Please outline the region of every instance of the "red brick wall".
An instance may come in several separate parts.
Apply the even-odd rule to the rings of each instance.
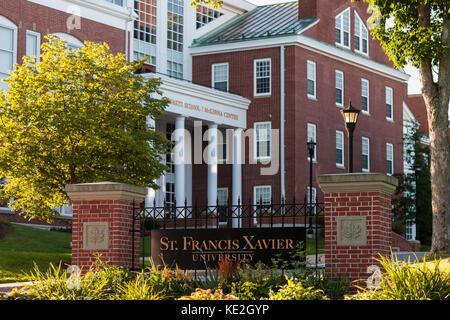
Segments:
[[[71,14],[24,0],[18,0],[10,1],[0,1],[0,14],[15,23],[18,27],[17,63],[22,63],[21,59],[26,53],[26,29],[41,33],[41,43],[45,41],[44,36],[47,34],[60,32],[63,33],[68,33],[67,28],[67,20]],[[81,29],[70,30],[70,34],[81,41],[107,42],[113,52],[124,52],[125,44],[125,31],[120,29],[116,28],[87,19],[81,17]]]
[[[101,259],[114,265],[132,267],[132,243],[133,237],[130,230],[139,229],[138,221],[133,229],[133,204],[131,201],[119,200],[97,200],[95,201],[75,200],[72,202],[73,208],[72,239],[72,264],[81,267],[87,270],[97,254],[101,254]],[[83,250],[83,225],[87,222],[108,222],[109,232],[109,243],[108,250]],[[135,244],[134,267],[139,266],[139,240],[140,236],[139,232],[134,232]]]
[[[369,265],[379,265],[373,258],[380,259],[379,254],[386,256],[390,255],[392,240],[391,211],[390,207],[391,201],[391,196],[383,192],[378,191],[376,192],[359,192],[325,193],[325,203],[325,250],[326,272],[332,277],[338,276],[353,280],[366,279],[371,275],[366,271]],[[365,216],[367,225],[367,241],[366,246],[337,246],[337,216]]]
[[[285,86],[286,90],[285,103],[285,146],[286,196],[290,199],[295,195],[296,199],[303,199],[309,183],[309,164],[307,160],[306,135],[308,121],[317,125],[317,148],[318,162],[314,166],[314,187],[317,187],[315,176],[321,173],[344,173],[348,168],[348,144],[345,140],[345,170],[337,168],[335,162],[335,130],[342,130],[346,136],[345,125],[339,108],[335,104],[335,69],[344,71],[344,100],[346,107],[351,99],[354,106],[361,109],[361,77],[370,81],[370,115],[361,115],[354,135],[354,172],[361,171],[361,136],[370,137],[370,172],[386,172],[386,142],[394,144],[394,173],[403,171],[402,126],[403,111],[402,104],[407,95],[407,88],[405,84],[325,56],[317,54],[297,46],[287,46],[285,53]],[[215,63],[229,62],[229,80],[230,92],[249,98],[251,102],[247,115],[247,128],[254,128],[254,122],[272,121],[272,129],[280,129],[280,47],[198,56],[193,56],[193,81],[205,85],[211,85],[211,65]],[[271,185],[274,201],[280,201],[280,174],[269,176],[260,176],[261,165],[248,164],[248,141],[246,141],[245,164],[242,169],[243,179],[243,201],[247,202],[253,198],[253,185]],[[272,96],[263,98],[253,98],[253,59],[272,58]],[[307,60],[315,61],[317,70],[317,101],[309,100],[306,93],[307,87],[306,66]],[[206,167],[194,166],[194,199],[206,194]],[[394,88],[394,122],[387,121],[385,115],[385,86]],[[228,187],[231,196],[231,166],[219,165],[219,187]]]

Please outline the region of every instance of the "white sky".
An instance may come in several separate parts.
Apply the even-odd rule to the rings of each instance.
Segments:
[[[404,71],[408,74],[412,76],[411,77],[408,83],[408,94],[414,94],[421,93],[420,84],[419,74],[417,69],[410,67],[406,67]],[[293,0],[247,0],[247,1],[256,5],[262,5],[278,3],[289,2]]]

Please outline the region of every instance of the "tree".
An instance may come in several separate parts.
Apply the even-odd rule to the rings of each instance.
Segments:
[[[190,4],[192,5],[190,6],[194,6],[198,7],[202,5],[210,5],[214,7],[215,8],[221,7],[223,5],[223,1],[221,0],[192,0]]]
[[[433,219],[433,231],[431,253],[439,253],[450,252],[450,147],[448,135],[448,115],[450,88],[450,0],[364,0],[375,10],[371,18],[371,34],[380,41],[385,52],[393,62],[395,67],[401,68],[409,64],[419,69],[423,97],[426,104],[429,129],[430,147],[430,161]]]
[[[405,153],[405,159],[410,165],[414,172],[410,173],[403,173],[393,175],[400,181],[393,198],[393,230],[401,235],[405,233],[406,224],[415,220],[417,235],[421,243],[429,245],[431,243],[432,225],[431,190],[429,159],[430,150],[428,145],[424,143],[426,135],[419,130],[419,125],[416,121],[406,125],[410,128],[403,141]]]
[[[13,209],[28,218],[38,218],[50,221],[59,214],[53,208],[66,204],[68,199],[63,186],[70,184],[104,181],[120,182],[156,188],[155,181],[167,167],[160,163],[168,147],[166,138],[148,125],[147,118],[157,119],[169,102],[165,97],[158,100],[160,79],[146,80],[134,72],[140,68],[145,59],[137,63],[126,62],[124,54],[113,55],[107,44],[85,43],[85,47],[76,50],[71,48],[54,36],[48,36],[42,47],[41,62],[36,62],[34,57],[24,57],[22,65],[16,65],[16,69],[8,79],[9,91],[0,90],[0,177],[7,177],[0,192],[0,199],[14,198],[10,204]]]

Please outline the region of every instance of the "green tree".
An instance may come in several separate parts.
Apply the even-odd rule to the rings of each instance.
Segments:
[[[394,175],[400,180],[393,199],[394,210],[393,211],[394,217],[393,226],[393,230],[400,234],[404,234],[406,225],[410,221],[415,221],[418,231],[417,235],[422,244],[431,244],[432,226],[431,189],[429,159],[430,150],[428,145],[424,144],[425,134],[419,130],[419,124],[416,122],[408,124],[410,129],[403,142],[405,147],[405,160],[411,165],[412,173],[403,173]]]
[[[419,69],[423,95],[427,110],[430,144],[430,163],[433,217],[433,235],[431,253],[439,253],[450,252],[450,147],[448,135],[448,114],[450,90],[450,0],[365,0],[374,10],[371,20],[371,34],[380,41],[385,52],[393,62],[395,67],[402,67],[409,64]]]
[[[41,61],[37,63],[33,57],[24,57],[22,65],[16,65],[16,69],[5,81],[9,83],[9,91],[0,90],[0,177],[7,177],[0,194],[1,199],[14,199],[10,204],[14,210],[30,218],[51,220],[59,214],[53,208],[66,204],[68,199],[63,187],[68,184],[104,181],[113,181],[158,188],[154,182],[167,168],[160,162],[168,147],[168,141],[148,124],[147,120],[157,118],[168,104],[167,98],[158,98],[160,79],[145,80],[136,72],[144,60],[137,63],[127,62],[123,54],[114,55],[106,43],[100,44],[85,41],[85,47],[75,50],[70,48],[55,36],[48,36],[42,47]]]
[[[197,7],[203,5],[210,5],[214,7],[215,8],[221,7],[223,5],[223,1],[221,0],[192,0],[190,4],[192,5],[190,6],[195,6]]]

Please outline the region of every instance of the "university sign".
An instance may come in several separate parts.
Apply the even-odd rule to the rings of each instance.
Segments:
[[[288,262],[290,254],[295,250],[297,243],[306,239],[305,227],[285,227],[283,228],[243,228],[235,229],[231,228],[221,229],[184,229],[152,230],[151,251],[152,260],[157,264],[176,265],[182,269],[205,269],[205,266],[212,267],[217,267],[218,263],[222,261],[236,262],[245,261],[253,265],[259,261],[270,266],[273,258],[279,256]]]

